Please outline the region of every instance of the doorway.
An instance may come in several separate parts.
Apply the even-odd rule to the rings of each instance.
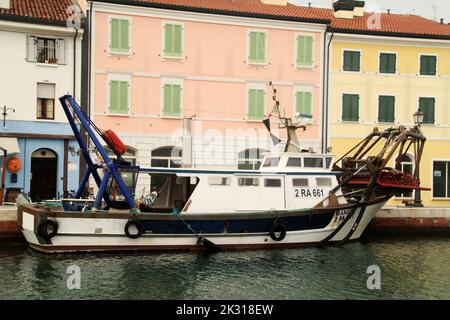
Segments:
[[[33,201],[41,201],[55,198],[57,190],[57,154],[48,149],[40,149],[33,152],[31,159],[31,177],[30,196]]]

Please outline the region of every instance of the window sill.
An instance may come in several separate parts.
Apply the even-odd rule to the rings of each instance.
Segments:
[[[175,56],[167,56],[161,55],[161,60],[164,61],[175,61],[184,62],[185,58],[184,56],[179,57]]]
[[[344,120],[340,120],[339,123],[344,124],[361,124],[361,122],[359,120],[357,121]]]
[[[163,119],[174,119],[178,120],[183,119],[183,116],[181,115],[175,115],[161,114],[159,117]]]
[[[433,198],[432,196],[431,200],[434,201],[450,201],[450,198]]]
[[[109,112],[105,113],[107,116],[118,117],[129,117],[132,115],[129,113],[112,113]]]
[[[295,65],[295,70],[307,70],[312,71],[316,68],[315,67],[314,65],[308,66]]]
[[[262,67],[266,68],[268,65],[268,63],[266,62],[247,62],[247,67]]]
[[[131,57],[131,51],[129,52],[122,52],[108,51],[108,54],[110,57],[115,56],[122,56]]]
[[[398,76],[401,74],[395,73],[387,73],[377,72],[378,75],[383,76]]]
[[[264,120],[264,117],[258,118],[259,119],[254,118],[250,118],[246,117],[244,120],[247,122],[258,123]]]
[[[39,122],[48,123],[53,123],[58,122],[54,119],[36,119],[35,121]]]
[[[43,67],[50,67],[55,68],[59,66],[57,63],[36,63],[36,66]]]

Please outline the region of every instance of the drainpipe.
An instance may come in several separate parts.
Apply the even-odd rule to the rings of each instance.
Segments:
[[[78,29],[75,29],[74,43],[73,54],[74,59],[73,64],[73,98],[76,99],[76,59],[77,55],[76,55],[78,31]]]
[[[329,76],[330,54],[330,48],[332,40],[334,36],[334,32],[331,32],[331,36],[328,42],[326,50],[324,50],[324,62],[326,61],[323,74],[324,82],[323,94],[322,119],[322,153],[326,153],[328,149],[328,126],[329,118],[328,114],[329,100]],[[324,35],[324,43],[326,43],[327,35],[329,34],[330,24],[328,24],[327,29]]]

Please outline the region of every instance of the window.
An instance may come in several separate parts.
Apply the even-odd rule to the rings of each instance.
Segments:
[[[391,123],[395,122],[395,97],[393,96],[379,96],[378,118],[378,122],[383,123]]]
[[[238,178],[238,185],[241,186],[259,186],[259,178]]]
[[[266,64],[266,50],[267,46],[266,42],[267,36],[266,32],[251,31],[248,33],[249,41],[248,60],[249,64]]]
[[[293,186],[296,187],[307,187],[309,186],[308,179],[306,178],[295,178],[297,179],[293,179]]]
[[[436,56],[426,55],[421,55],[420,58],[420,75],[426,75],[435,76],[437,72],[437,58]]]
[[[355,94],[344,94],[343,97],[342,119],[344,121],[351,121],[358,122],[359,120],[359,95]]]
[[[313,67],[313,57],[314,53],[313,46],[314,42],[312,36],[297,35],[296,40],[296,66],[299,67],[305,67],[309,68]]]
[[[248,108],[247,119],[250,120],[261,120],[264,118],[265,106],[265,101],[266,93],[264,89],[249,89],[248,92]]]
[[[331,187],[332,185],[332,183],[331,178],[316,178],[316,183],[317,187]]]
[[[281,187],[281,179],[265,179],[264,183],[265,187]]]
[[[295,108],[296,114],[300,117],[308,118],[312,118],[312,92],[303,92],[300,91],[296,92],[296,104]]]
[[[287,167],[302,167],[302,158],[289,158],[287,163]]]
[[[163,105],[162,114],[165,116],[178,117],[182,117],[182,86],[180,82],[176,83],[172,83],[168,81],[163,85]]]
[[[433,198],[450,198],[450,161],[433,161]]]
[[[151,152],[151,166],[154,167],[175,168],[179,168],[181,166],[182,154],[182,149],[178,147],[167,146],[169,147],[163,147],[155,149]]]
[[[37,83],[37,109],[36,115],[37,119],[41,119],[52,120],[54,119],[54,114],[55,92],[55,84],[41,83]]]
[[[266,150],[255,148],[251,149],[247,149],[238,153],[238,169],[243,170],[257,170],[260,168],[262,161],[264,157],[267,152],[267,150]]]
[[[361,53],[358,51],[344,51],[344,57],[343,70],[346,71],[354,72],[358,72],[360,71],[360,67]]]
[[[184,29],[182,24],[176,24],[166,23],[163,25],[164,41],[163,57],[168,58],[183,58],[183,33]]]
[[[307,168],[323,168],[323,158],[306,158],[305,156],[304,161],[304,166]]]
[[[413,176],[413,169],[414,167],[412,159],[407,155],[405,154],[402,159],[400,163],[400,168],[399,168],[401,171]],[[409,191],[409,192],[402,193],[398,196],[401,198],[412,198],[413,196],[413,191]]]
[[[129,19],[114,18],[110,18],[109,22],[110,26],[109,50],[111,53],[126,54],[130,54],[130,29],[131,23]]]
[[[263,167],[277,167],[280,161],[280,157],[276,157],[278,158],[268,158],[266,159],[264,164]]]
[[[27,38],[27,61],[32,62],[42,63],[49,64],[66,64],[66,42],[64,39],[48,38],[44,38],[28,35]]]
[[[434,124],[435,122],[435,98],[426,98],[422,97],[420,98],[419,99],[419,110],[424,113],[424,118],[423,123],[426,124]]]
[[[227,177],[211,176],[208,178],[209,185],[220,186],[227,186],[231,185],[231,178]]]
[[[380,73],[389,74],[395,74],[396,72],[396,62],[397,56],[396,54],[388,53],[381,53],[380,56],[380,60],[379,71]]]
[[[125,80],[121,80],[117,79],[118,80],[109,80],[109,113],[116,114],[123,114],[125,115],[129,113],[129,92],[130,86],[129,81]]]

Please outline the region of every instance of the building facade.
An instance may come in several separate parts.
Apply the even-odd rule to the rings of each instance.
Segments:
[[[266,151],[274,149],[269,135],[261,121],[272,112],[273,103],[270,82],[275,86],[283,115],[307,119],[309,129],[301,135],[303,146],[320,152],[323,125],[322,120],[323,90],[324,38],[327,22],[323,17],[329,10],[294,6],[284,1],[220,1],[197,3],[190,1],[153,1],[95,1],[88,4],[91,27],[91,91],[90,106],[91,116],[101,128],[114,129],[129,147],[128,159],[142,166],[172,166],[217,167],[257,169]],[[140,177],[138,190],[151,187],[149,178]]]
[[[69,0],[54,1],[50,0],[29,0],[23,1],[13,0],[2,2],[3,6],[0,10],[0,42],[2,46],[0,53],[0,106],[6,110],[0,130],[0,138],[15,140],[19,147],[20,153],[8,155],[8,159],[17,157],[21,163],[19,172],[7,170],[6,181],[6,189],[14,193],[21,192],[26,194],[34,201],[58,198],[77,188],[79,180],[79,162],[78,147],[63,111],[59,104],[58,97],[68,93],[80,97],[81,44],[82,30],[77,30],[67,25],[68,14],[66,10],[74,4]]]
[[[420,172],[422,186],[432,188],[432,192],[420,192],[421,200],[425,206],[448,206],[450,198],[450,108],[450,26],[413,15],[377,14],[366,14],[360,17],[335,18],[332,24],[333,37],[332,44],[332,60],[330,74],[330,98],[329,110],[330,116],[331,144],[333,153],[340,155],[372,131],[374,127],[385,128],[401,125],[414,126],[413,114],[420,109],[424,114],[424,122],[421,127],[428,140],[421,163]],[[403,156],[402,169],[410,173],[414,171],[414,162],[413,151]],[[412,204],[415,198],[415,193],[409,193],[390,201],[392,205]]]

